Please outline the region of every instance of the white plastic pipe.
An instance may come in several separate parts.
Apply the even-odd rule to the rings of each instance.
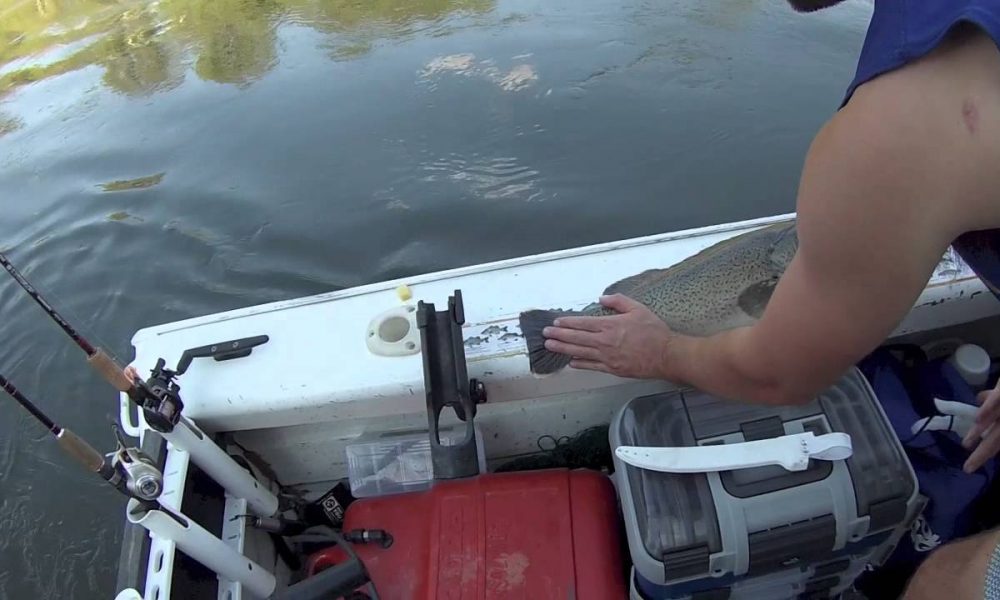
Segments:
[[[161,434],[166,440],[176,447],[189,453],[193,461],[232,496],[246,499],[250,509],[259,516],[272,516],[277,512],[279,505],[278,498],[261,484],[245,469],[239,465],[190,420],[182,418],[171,432]]]
[[[274,592],[276,585],[275,577],[261,566],[227,545],[221,540],[181,513],[172,511],[178,518],[187,524],[183,525],[161,510],[143,510],[137,500],[131,498],[127,504],[126,513],[129,521],[144,527],[156,536],[171,540],[175,543],[178,549],[224,578],[240,582],[248,592],[259,598],[267,598]]]

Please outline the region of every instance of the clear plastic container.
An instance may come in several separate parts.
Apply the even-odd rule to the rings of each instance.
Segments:
[[[379,496],[428,489],[433,479],[433,471],[428,430],[417,432],[408,432],[404,434],[387,434],[361,440],[346,446],[348,473],[352,494],[357,498]],[[441,428],[441,443],[448,446],[461,439],[464,433],[464,424],[462,428]],[[475,426],[480,473],[486,473],[486,460],[481,431]]]

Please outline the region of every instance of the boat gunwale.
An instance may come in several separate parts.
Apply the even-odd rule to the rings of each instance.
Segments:
[[[208,324],[222,322],[262,314],[390,290],[402,284],[419,285],[527,265],[540,264],[560,260],[705,236],[735,232],[746,229],[752,229],[795,219],[797,213],[786,213],[759,218],[724,223],[702,227],[587,245],[487,262],[366,284],[318,294],[235,309],[151,326],[139,329],[132,338],[133,346],[137,345],[147,338],[167,334]]]

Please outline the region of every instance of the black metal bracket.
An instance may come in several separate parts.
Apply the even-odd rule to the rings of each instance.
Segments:
[[[417,323],[420,330],[426,400],[430,433],[431,453],[435,479],[451,479],[473,476],[479,473],[478,453],[474,425],[477,401],[487,399],[483,383],[468,378],[462,329],[465,319],[461,291],[457,289],[449,299],[447,311],[436,312],[433,303],[418,302]],[[442,445],[440,438],[440,413],[446,407],[450,407],[465,424],[463,438],[454,445]]]
[[[219,362],[248,356],[252,353],[252,349],[269,341],[269,336],[264,335],[250,337],[211,344],[185,350],[182,355],[175,370],[176,375],[183,375],[189,367],[194,358],[210,357]]]
[[[250,355],[254,347],[261,345],[269,341],[267,334],[201,346],[185,350],[174,370],[166,368],[164,359],[158,359],[147,381],[136,381],[132,393],[132,398],[141,409],[147,422],[154,430],[164,433],[171,432],[179,421],[184,406],[180,396],[180,386],[176,383],[175,378],[185,373],[195,358],[212,358],[217,361],[232,360]]]

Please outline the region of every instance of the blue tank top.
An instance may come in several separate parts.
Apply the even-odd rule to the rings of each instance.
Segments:
[[[945,37],[954,26],[964,22],[973,24],[990,36],[1000,46],[1000,0],[875,0],[873,14],[858,62],[856,73],[846,92],[842,106],[847,104],[857,87],[883,74],[903,66],[931,52]],[[954,241],[953,247],[994,294],[1000,299],[1000,230],[986,230],[966,233]]]
[[[954,26],[964,21],[976,25],[1000,44],[1000,0],[875,0],[873,14],[858,62],[856,74],[847,91],[843,103],[846,104],[857,87],[880,75],[900,67],[927,54],[937,46]]]

